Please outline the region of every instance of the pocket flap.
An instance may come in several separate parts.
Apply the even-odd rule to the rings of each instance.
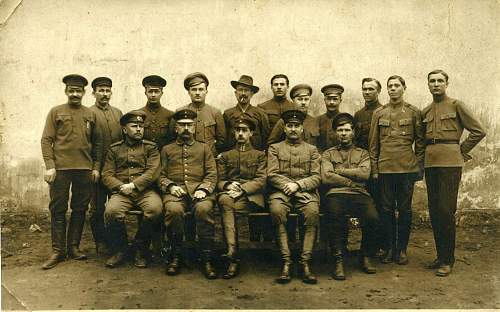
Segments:
[[[56,114],[55,120],[58,121],[67,121],[72,119],[71,115],[66,115],[58,114],[57,116]]]
[[[428,123],[433,121],[434,120],[434,116],[433,115],[429,115],[427,116],[423,119],[423,123]]]
[[[452,113],[442,114],[440,117],[441,120],[449,119],[454,118],[456,118],[456,112],[450,112]]]
[[[214,120],[207,120],[209,121],[204,121],[204,126],[207,127],[216,125],[216,121]]]
[[[403,119],[399,120],[399,125],[402,126],[411,125],[412,121],[412,119],[410,118],[405,118],[407,119]]]
[[[390,126],[390,120],[383,119],[379,119],[378,125],[381,126],[386,126],[386,127]]]

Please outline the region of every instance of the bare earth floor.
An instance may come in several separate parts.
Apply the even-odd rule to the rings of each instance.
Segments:
[[[82,248],[89,256],[89,261],[67,261],[48,271],[41,270],[40,266],[48,255],[50,238],[49,228],[45,217],[21,216],[2,214],[2,310],[109,309],[159,309],[176,308],[193,309],[197,308],[216,309],[302,309],[393,308],[500,308],[500,244],[499,231],[494,227],[458,228],[457,259],[453,274],[446,278],[436,277],[433,271],[424,268],[425,264],[433,260],[434,246],[431,229],[426,228],[413,230],[409,252],[410,262],[406,267],[395,264],[377,264],[377,275],[367,275],[359,270],[355,256],[350,256],[347,267],[347,281],[341,282],[333,280],[329,275],[330,264],[317,257],[313,268],[319,279],[318,285],[304,285],[298,277],[286,286],[272,282],[280,267],[277,251],[250,250],[243,253],[241,274],[235,279],[209,281],[203,278],[196,264],[192,262],[178,277],[165,276],[163,265],[158,262],[152,263],[148,269],[137,269],[130,262],[116,269],[104,268],[104,258],[95,256],[89,228],[85,229]],[[355,231],[350,241],[352,250],[359,247],[359,231]],[[43,232],[31,232],[27,229],[33,222],[41,226]]]

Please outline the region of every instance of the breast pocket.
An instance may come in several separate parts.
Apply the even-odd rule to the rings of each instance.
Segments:
[[[433,131],[433,125],[434,117],[433,115],[429,115],[424,118],[422,122],[423,122],[424,125],[426,130],[426,133],[432,133]]]
[[[248,162],[246,168],[247,166],[247,172],[245,172],[245,178],[250,178],[250,179],[255,177],[257,171],[258,165],[258,163],[256,162]]]
[[[169,124],[168,120],[167,120],[160,122],[160,135],[165,138],[166,136],[167,138],[169,128]]]
[[[413,120],[410,118],[400,119],[399,122],[400,134],[404,136],[409,136],[413,135]]]
[[[65,136],[67,136],[71,134],[73,130],[73,126],[72,117],[71,115],[64,115],[60,114],[62,115],[56,115],[55,122],[56,120],[56,127],[58,135]]]
[[[440,116],[441,124],[441,129],[445,131],[455,131],[459,128],[457,128],[456,116],[456,112],[454,112],[450,113],[444,114]]]
[[[380,135],[383,136],[388,136],[390,132],[390,120],[384,119],[379,119],[378,123]]]
[[[280,172],[286,172],[290,171],[290,159],[287,157],[280,156],[278,157],[279,165]]]
[[[301,162],[301,166],[304,171],[303,174],[308,175],[311,173],[311,166],[312,162],[309,158],[309,160],[305,160]]]

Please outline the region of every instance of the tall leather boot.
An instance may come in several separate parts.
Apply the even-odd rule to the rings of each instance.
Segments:
[[[227,266],[226,271],[222,277],[225,279],[229,279],[233,278],[237,276],[239,272],[239,260],[237,257],[237,226],[235,222],[233,226],[230,222],[229,224],[224,223],[225,237],[226,235],[227,252],[223,256],[227,261]]]
[[[171,258],[167,265],[166,270],[166,274],[172,276],[176,275],[180,273],[180,260],[182,244],[182,235],[177,234],[175,233],[171,233],[168,240],[170,244],[171,248]]]
[[[83,260],[88,259],[86,255],[80,251],[79,247],[82,233],[83,231],[85,219],[85,212],[80,212],[72,211],[71,214],[69,226],[68,231],[68,257],[77,260]]]
[[[147,258],[149,255],[149,245],[151,241],[151,238],[153,230],[153,223],[149,218],[144,218],[140,224],[135,237],[134,266],[141,268],[147,268]]]
[[[290,251],[288,245],[288,235],[286,229],[286,224],[276,224],[276,233],[277,241],[280,251],[282,258],[282,265],[281,272],[280,276],[276,280],[276,282],[283,284],[291,282],[291,277],[290,270],[291,262]]]
[[[305,225],[305,229],[302,247],[301,263],[302,267],[303,278],[303,282],[309,284],[317,284],[317,278],[311,273],[310,263],[314,246],[316,235],[317,230],[316,226],[309,225]]]
[[[346,279],[344,270],[343,259],[343,255],[341,250],[334,250],[333,256],[334,260],[334,267],[332,273],[332,277],[336,280],[344,280]]]
[[[212,263],[212,249],[213,241],[208,239],[200,239],[201,254],[202,264],[202,269],[204,274],[206,278],[211,280],[217,278],[217,275],[214,267]]]
[[[125,226],[123,222],[114,221],[109,223],[106,227],[107,237],[108,235],[112,256],[107,259],[105,265],[110,268],[114,268],[123,262],[125,258],[125,254],[128,246],[127,238],[127,234]]]
[[[383,226],[385,230],[386,235],[385,236],[385,252],[382,258],[381,263],[389,263],[393,262],[396,254],[396,227],[395,216],[394,211],[385,211],[382,217]]]
[[[63,213],[62,216],[55,216],[54,213],[51,213],[51,229],[52,249],[52,253],[47,260],[43,263],[42,268],[46,270],[55,267],[58,263],[63,261],[66,257],[66,217]]]
[[[411,210],[407,211],[401,212],[400,211],[398,219],[398,234],[396,259],[397,263],[401,265],[405,265],[409,262],[407,254],[407,247],[409,240],[411,229],[411,224],[412,214]]]

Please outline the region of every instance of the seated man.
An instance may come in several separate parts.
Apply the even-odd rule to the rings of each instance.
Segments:
[[[154,183],[158,176],[160,165],[160,156],[155,143],[151,141],[143,140],[145,113],[141,111],[131,111],[123,116],[120,120],[124,135],[124,139],[111,145],[107,155],[103,170],[102,182],[110,191],[112,195],[107,203],[105,211],[105,217],[113,254],[106,262],[106,267],[115,267],[123,261],[127,245],[127,235],[124,222],[126,212],[132,209],[136,206],[143,211],[144,217],[137,231],[136,239],[135,266],[140,267],[147,267],[146,255],[152,227],[161,221],[162,207],[161,197],[153,189]]]
[[[264,201],[263,190],[266,183],[266,156],[264,152],[254,149],[250,141],[255,129],[255,124],[249,116],[243,115],[234,123],[234,136],[237,144],[232,150],[225,152],[218,157],[217,161],[217,165],[219,177],[218,188],[220,192],[218,196],[218,200],[219,206],[222,212],[224,230],[227,248],[227,252],[225,255],[229,262],[226,272],[222,278],[229,279],[235,277],[238,273],[239,266],[238,263],[237,248],[238,244],[237,237],[237,229],[235,221],[235,213],[245,213],[263,210],[264,206]]]
[[[332,119],[332,126],[336,134],[339,145],[330,148],[323,153],[321,164],[321,174],[322,182],[326,187],[325,205],[329,231],[329,239],[335,258],[335,266],[332,277],[337,280],[345,280],[343,264],[343,251],[346,247],[347,233],[343,230],[343,226],[346,221],[346,215],[360,217],[362,226],[361,261],[364,272],[372,274],[377,272],[370,262],[370,258],[374,253],[376,228],[378,223],[378,215],[373,201],[366,188],[366,182],[370,175],[370,159],[367,151],[353,145],[354,129],[354,119],[349,113],[340,113]]]
[[[172,248],[172,256],[166,269],[167,275],[175,275],[179,273],[180,263],[180,253],[182,245],[184,230],[184,213],[188,210],[193,211],[195,219],[205,276],[209,279],[215,279],[217,275],[211,261],[214,237],[214,219],[212,215],[215,198],[213,193],[217,182],[217,170],[215,160],[212,153],[211,145],[194,140],[196,112],[188,109],[183,109],[176,112],[173,117],[176,123],[177,138],[175,142],[163,147],[161,153],[162,167],[160,177],[158,182],[163,195],[163,202],[165,213],[165,222],[168,238]]]
[[[270,184],[269,207],[273,223],[276,227],[277,238],[283,262],[281,274],[276,281],[280,283],[287,283],[291,281],[290,270],[291,261],[286,226],[288,214],[291,210],[297,211],[303,215],[305,228],[300,262],[302,266],[304,283],[314,284],[318,282],[311,272],[309,265],[311,259],[319,217],[319,199],[318,188],[321,182],[320,175],[320,156],[316,147],[307,143],[302,140],[303,122],[306,116],[301,110],[289,110],[281,114],[285,124],[286,140],[270,146],[268,152],[268,180]]]

